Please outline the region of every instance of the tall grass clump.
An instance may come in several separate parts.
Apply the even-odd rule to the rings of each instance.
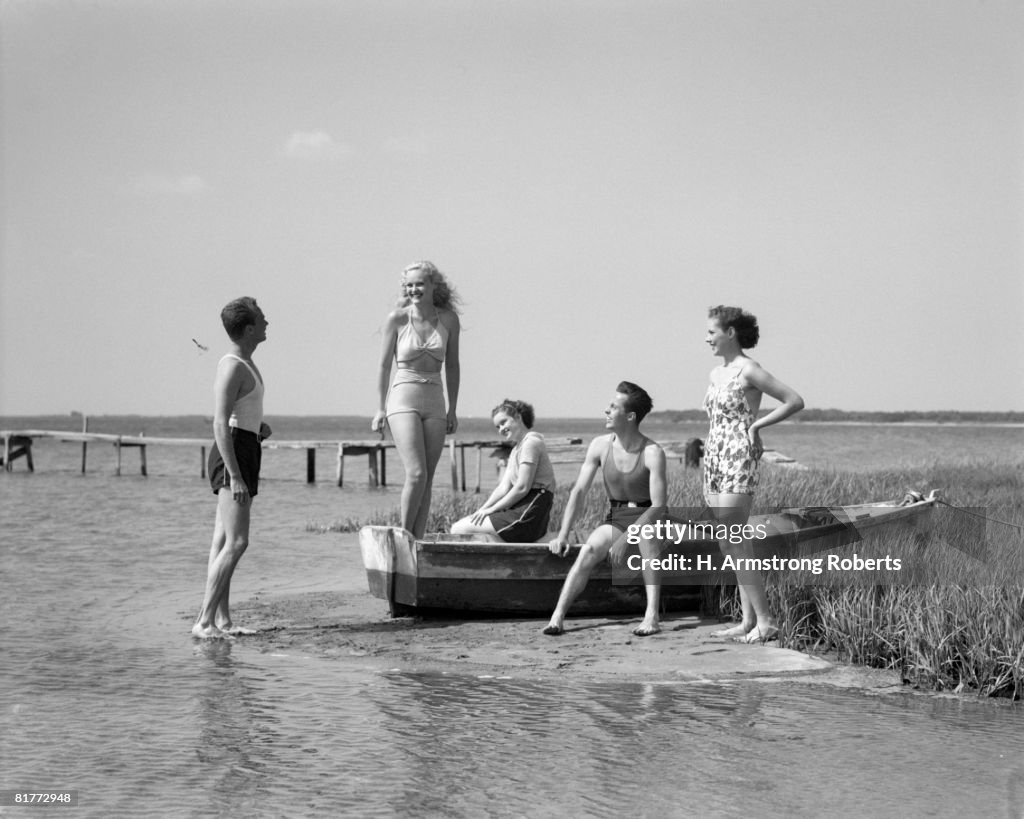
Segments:
[[[936,522],[927,532],[880,531],[876,536],[837,550],[843,556],[900,558],[901,570],[824,578],[803,572],[769,573],[767,583],[769,601],[780,622],[780,645],[793,649],[828,652],[848,662],[896,670],[905,682],[920,688],[1020,699],[1024,692],[1024,502],[1021,467],[968,464],[941,464],[912,470],[864,473],[768,471],[760,489],[757,512],[780,506],[853,504],[903,496],[905,490],[942,488],[950,507],[940,506]],[[733,586],[706,588],[703,598],[708,612],[738,618],[738,597]]]

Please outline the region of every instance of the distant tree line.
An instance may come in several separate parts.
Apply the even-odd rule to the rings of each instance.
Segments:
[[[1003,412],[957,411],[950,410],[936,411],[848,411],[836,409],[813,409],[805,409],[792,419],[795,422],[853,422],[886,423],[917,422],[944,423],[1024,423],[1024,412],[1007,411]],[[649,418],[676,423],[695,422],[703,422],[708,419],[703,409],[691,409],[689,410],[669,410],[652,412]],[[770,409],[764,409],[761,414],[765,414]]]

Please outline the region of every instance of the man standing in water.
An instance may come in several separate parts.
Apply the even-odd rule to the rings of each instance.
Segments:
[[[605,412],[608,435],[599,436],[591,442],[576,482],[569,496],[558,535],[549,545],[550,552],[564,557],[569,551],[568,535],[597,473],[601,472],[611,506],[604,521],[587,539],[565,581],[557,604],[548,626],[543,629],[544,634],[554,636],[564,633],[564,620],[573,602],[584,589],[594,568],[611,553],[612,561],[620,564],[625,558],[627,549],[626,534],[631,524],[643,525],[663,517],[666,503],[666,457],[662,447],[639,431],[639,425],[654,404],[645,389],[624,380],[618,386],[614,397]],[[638,636],[649,636],[660,632],[659,615],[660,587],[656,575],[645,575],[647,605],[643,622],[632,632]]]
[[[207,639],[254,632],[233,625],[229,611],[229,591],[232,575],[249,542],[251,501],[257,494],[263,439],[270,435],[270,427],[263,422],[263,379],[251,358],[256,347],[265,340],[268,323],[254,299],[244,296],[231,302],[221,312],[222,322],[232,344],[231,349],[219,362],[214,386],[215,402],[213,425],[215,444],[210,453],[208,473],[218,504],[203,605],[191,633],[195,638]]]

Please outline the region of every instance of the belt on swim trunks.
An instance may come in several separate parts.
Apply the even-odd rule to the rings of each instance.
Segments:
[[[651,500],[639,502],[627,501],[611,499],[610,504],[612,508],[620,508],[624,507],[635,508],[646,508],[652,506],[652,502]]]

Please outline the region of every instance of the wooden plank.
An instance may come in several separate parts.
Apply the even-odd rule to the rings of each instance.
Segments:
[[[372,449],[367,452],[368,460],[369,484],[374,487],[379,486],[379,479],[377,469],[377,453],[376,449]]]

